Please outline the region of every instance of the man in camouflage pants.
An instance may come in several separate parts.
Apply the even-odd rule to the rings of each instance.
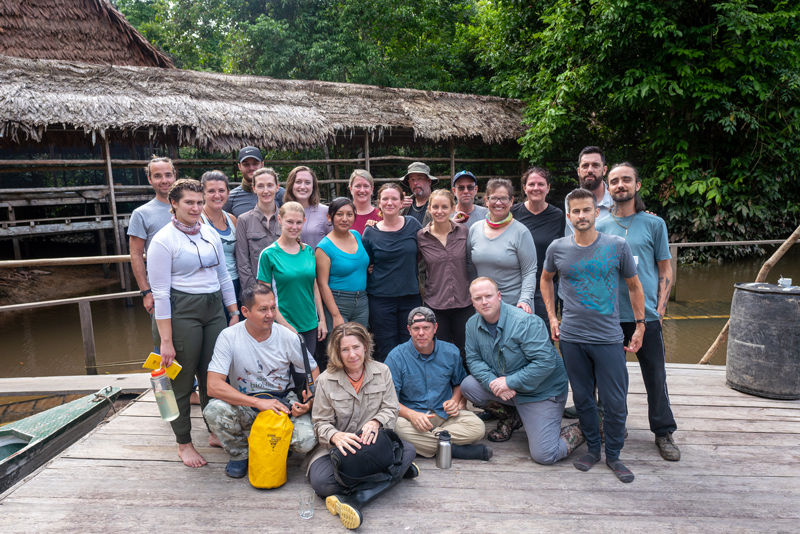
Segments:
[[[248,433],[258,412],[266,410],[289,414],[294,427],[291,441],[290,450],[301,453],[309,452],[317,443],[310,418],[313,401],[308,391],[303,391],[304,403],[299,402],[297,395],[289,389],[292,384],[290,364],[303,370],[304,363],[299,336],[285,327],[274,322],[277,309],[273,292],[269,286],[258,284],[242,290],[242,312],[246,320],[224,330],[217,339],[212,359],[208,369],[208,393],[212,399],[202,413],[211,431],[219,437],[222,447],[231,457],[226,468],[226,475],[235,478],[245,477],[248,466]],[[310,353],[308,357],[314,381],[319,374],[319,369]]]

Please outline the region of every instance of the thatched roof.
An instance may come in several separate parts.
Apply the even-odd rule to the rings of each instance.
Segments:
[[[163,67],[173,68],[171,60],[152,46],[124,17],[108,0],[7,0],[0,3],[0,55],[32,59],[51,59],[106,64]]]
[[[172,69],[94,65],[51,61],[33,61],[0,56],[0,142],[4,145],[45,142],[65,143],[63,137],[76,129],[82,138],[93,132],[110,132],[113,140],[134,136],[136,141],[176,142],[209,150],[228,152],[249,144],[266,148],[299,148],[321,146],[338,135],[359,136],[366,132],[375,140],[398,137],[424,139],[437,142],[451,139],[476,140],[491,144],[518,138],[522,132],[522,102],[503,98],[313,81],[285,80],[251,76],[237,76]]]

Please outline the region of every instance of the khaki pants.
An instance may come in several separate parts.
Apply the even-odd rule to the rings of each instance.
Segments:
[[[432,418],[433,430],[428,432],[421,432],[414,427],[410,421],[402,417],[398,417],[395,427],[395,431],[402,439],[411,443],[415,446],[418,454],[424,457],[433,457],[436,453],[438,441],[437,433],[446,429],[450,434],[452,443],[458,445],[467,445],[484,438],[485,434],[485,424],[470,410],[462,409],[457,416],[444,419],[437,415]]]

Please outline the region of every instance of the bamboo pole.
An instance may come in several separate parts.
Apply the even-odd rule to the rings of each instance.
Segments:
[[[0,261],[0,268],[15,268],[37,266],[58,266],[81,265],[86,265],[110,263],[125,263],[130,262],[130,255],[114,255],[101,257],[96,256],[88,257],[49,258]]]
[[[795,230],[784,242],[772,256],[764,263],[757,276],[755,282],[760,283],[765,282],[768,274],[772,267],[782,258],[786,251],[800,239],[800,225]],[[712,345],[700,361],[699,364],[708,364],[711,359],[722,344],[727,340],[730,324],[730,318]]]
[[[450,177],[454,176],[456,171],[455,170],[455,152],[454,139],[451,138],[449,142],[450,165]]]
[[[364,143],[364,156],[365,170],[370,173],[370,168],[369,145],[369,138],[368,133],[365,129],[364,136],[365,134]]]

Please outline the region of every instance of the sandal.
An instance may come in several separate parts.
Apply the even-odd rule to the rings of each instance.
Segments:
[[[499,421],[496,429],[489,432],[488,435],[488,440],[494,442],[501,442],[508,441],[511,437],[514,431],[522,427],[522,422],[518,413],[514,407],[509,407],[505,407],[508,414],[508,417]]]

